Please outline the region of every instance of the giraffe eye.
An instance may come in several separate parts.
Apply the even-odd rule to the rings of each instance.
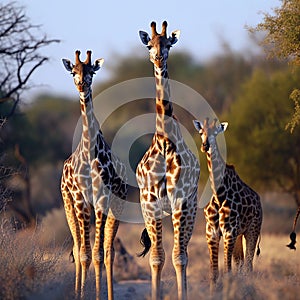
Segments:
[[[151,45],[147,45],[148,50],[149,50],[153,47]]]
[[[75,72],[71,72],[71,74],[74,78],[75,75]]]

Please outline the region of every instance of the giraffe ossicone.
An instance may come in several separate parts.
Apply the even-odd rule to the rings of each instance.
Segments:
[[[61,182],[61,189],[67,220],[73,239],[73,253],[75,264],[75,291],[76,297],[84,297],[87,272],[92,261],[95,269],[96,299],[101,299],[101,288],[103,264],[105,264],[107,281],[108,299],[113,299],[113,267],[114,253],[113,242],[119,226],[119,217],[123,209],[123,201],[127,196],[127,183],[125,167],[113,153],[105,140],[93,110],[92,92],[91,88],[93,75],[99,70],[103,63],[104,59],[98,59],[91,63],[91,51],[87,51],[87,57],[83,63],[80,59],[80,51],[76,50],[75,55],[75,65],[68,59],[62,60],[65,67],[73,76],[75,85],[79,93],[82,122],[82,131],[81,138],[76,148],[70,156],[64,163]],[[90,237],[90,219],[92,208],[95,213],[95,238],[93,248],[91,250]]]

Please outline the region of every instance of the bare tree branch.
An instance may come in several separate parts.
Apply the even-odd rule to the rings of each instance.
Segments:
[[[7,118],[15,112],[16,108],[20,101],[20,97],[23,91],[30,88],[29,80],[34,72],[49,59],[39,52],[40,49],[51,44],[61,42],[57,39],[48,39],[47,36],[40,31],[41,26],[31,24],[24,11],[24,8],[20,6],[15,2],[10,2],[6,4],[0,4],[0,104],[6,102],[12,102],[11,111],[5,116],[1,116]]]

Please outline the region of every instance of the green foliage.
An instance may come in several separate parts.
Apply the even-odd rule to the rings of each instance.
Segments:
[[[283,0],[281,8],[274,8],[274,15],[265,14],[263,22],[258,24],[255,28],[251,28],[250,31],[262,31],[266,33],[266,35],[262,43],[265,46],[272,46],[266,49],[271,57],[277,57],[281,59],[288,59],[290,63],[295,66],[300,66],[300,0]],[[294,114],[287,124],[286,129],[290,129],[292,133],[296,125],[300,123],[299,93],[296,88],[290,97],[294,101],[295,107]]]
[[[290,96],[291,99],[294,103],[294,113],[291,119],[286,126],[286,129],[290,129],[291,134],[294,130],[296,126],[300,124],[300,90],[298,89],[294,89]]]
[[[300,2],[297,0],[283,0],[281,8],[274,8],[274,15],[272,15],[265,13],[263,22],[258,24],[256,28],[252,28],[251,31],[261,31],[266,32],[266,36],[263,42],[263,45],[272,46],[271,48],[268,48],[269,54],[274,57],[284,58],[289,58],[292,64],[296,65],[300,65],[300,55],[299,57],[300,49]]]
[[[178,51],[171,53],[168,62],[168,69],[170,78],[185,84],[197,91],[206,99],[207,99],[214,110],[219,113],[228,108],[235,98],[240,85],[252,72],[256,65],[261,63],[261,60],[252,60],[239,53],[227,49],[226,52],[212,58],[208,61],[204,63],[196,60],[187,52],[182,52]],[[144,77],[153,77],[153,67],[148,58],[148,53],[146,52],[144,57],[135,57],[134,59],[126,57],[121,57],[112,68],[112,76],[110,80],[95,87],[95,95],[106,88],[110,87],[119,82],[130,79]],[[275,62],[269,62],[270,66]]]
[[[300,148],[300,129],[295,130],[294,138],[291,138],[289,132],[285,131],[285,125],[289,119],[292,111],[292,103],[287,103],[286,99],[300,79],[300,74],[299,70],[293,73],[288,70],[274,73],[270,76],[261,70],[257,70],[249,80],[244,84],[241,92],[237,100],[231,107],[230,113],[226,116],[229,126],[227,133],[227,138],[228,154],[230,162],[234,162],[241,177],[246,179],[249,183],[266,188],[271,186],[275,187],[279,187],[283,190],[293,195],[297,194],[300,190],[300,162],[299,158]]]
[[[7,156],[6,160],[10,165],[15,166],[19,164],[16,160],[14,152],[15,146],[19,145],[21,153],[29,164],[36,164],[47,161],[47,162],[61,160],[65,159],[68,154],[71,150],[72,134],[79,116],[79,112],[78,103],[63,99],[46,96],[41,96],[28,107],[23,109],[22,111],[18,110],[5,124],[0,133],[4,146],[4,151]],[[73,122],[73,129],[69,128]]]

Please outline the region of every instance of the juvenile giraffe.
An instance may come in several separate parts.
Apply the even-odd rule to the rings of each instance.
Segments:
[[[173,31],[169,38],[166,33],[167,22],[163,21],[161,34],[157,34],[155,21],[151,23],[152,33],[152,38],[144,31],[139,32],[140,38],[149,50],[150,60],[154,65],[154,71],[156,86],[156,130],[151,145],[138,165],[136,172],[137,180],[140,190],[140,201],[146,228],[143,232],[141,239],[146,249],[139,255],[144,256],[151,247],[150,260],[152,279],[152,299],[159,299],[161,274],[165,259],[165,255],[162,243],[162,219],[165,212],[171,213],[174,231],[174,244],[172,258],[177,277],[178,299],[186,299],[186,269],[188,261],[187,250],[188,243],[191,237],[197,208],[197,192],[200,169],[197,159],[184,142],[177,119],[173,114],[172,104],[170,100],[170,91],[167,64],[169,49],[177,42],[180,31]]]
[[[194,121],[194,125],[201,137],[202,142],[201,151],[206,153],[208,167],[213,195],[210,201],[207,205],[204,210],[206,221],[206,237],[208,245],[210,257],[210,280],[211,292],[213,292],[218,276],[218,261],[219,241],[221,236],[223,236],[224,242],[224,273],[231,272],[231,261],[233,256],[239,269],[243,264],[247,271],[252,271],[252,263],[257,242],[260,235],[262,220],[262,209],[259,195],[241,180],[234,167],[225,163],[219,151],[216,139],[217,135],[225,131],[227,127],[228,123],[222,123],[217,126],[216,119],[210,125],[207,117],[204,122]],[[244,262],[244,257],[242,239],[243,235],[246,241],[246,246],[245,265]]]
[[[100,300],[100,293],[103,262],[105,263],[107,278],[108,298],[113,300],[113,268],[114,252],[113,243],[119,224],[118,217],[122,212],[122,200],[126,200],[127,190],[124,165],[113,154],[105,140],[93,111],[92,93],[91,88],[93,74],[102,67],[103,59],[98,59],[91,65],[91,51],[87,51],[87,57],[84,62],[80,61],[80,51],[76,50],[75,55],[75,65],[69,59],[63,59],[64,67],[73,75],[76,88],[79,92],[82,122],[82,132],[81,139],[76,149],[64,163],[61,184],[61,188],[67,220],[74,241],[73,252],[76,268],[75,292],[77,297],[80,291],[83,298],[87,271],[92,260],[95,269],[96,293],[96,298]],[[90,243],[90,217],[92,208],[95,213],[95,241],[92,251]]]

